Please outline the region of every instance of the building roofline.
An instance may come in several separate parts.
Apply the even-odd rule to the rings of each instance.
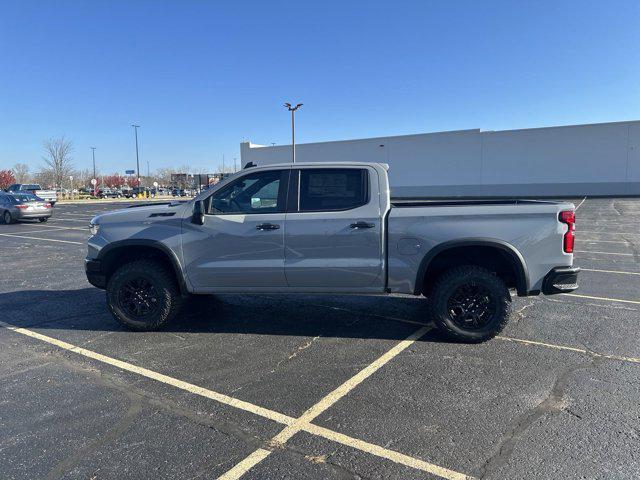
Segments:
[[[347,142],[352,143],[357,142],[386,141],[390,140],[429,135],[439,135],[469,133],[485,133],[490,134],[507,132],[534,131],[548,129],[553,129],[598,126],[629,124],[640,124],[640,120],[623,120],[623,121],[562,125],[557,125],[527,128],[508,129],[500,130],[484,130],[477,128],[473,129],[453,130],[420,133],[400,135],[393,135],[352,139],[330,140],[318,142],[296,143],[296,146],[309,145],[320,145],[328,143],[342,143]],[[248,141],[242,144],[248,144],[249,148],[270,148],[291,147],[291,144],[273,145],[265,145],[255,144]]]

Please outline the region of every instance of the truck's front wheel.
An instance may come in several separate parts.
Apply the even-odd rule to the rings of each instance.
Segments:
[[[141,331],[158,329],[170,322],[179,312],[182,303],[182,299],[175,280],[169,271],[161,264],[152,260],[140,260],[123,265],[118,268],[109,279],[106,290],[107,302],[109,309],[116,320],[128,328]]]
[[[429,306],[432,318],[438,328],[453,339],[469,343],[476,343],[488,340],[497,335],[505,326],[509,318],[511,307],[511,297],[504,281],[486,269],[478,266],[468,265],[453,268],[443,273],[436,281],[429,293]]]

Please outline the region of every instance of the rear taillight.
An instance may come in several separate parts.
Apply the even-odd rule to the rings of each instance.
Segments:
[[[46,208],[51,208],[51,204],[49,203],[45,203],[44,206]]]
[[[23,204],[19,205],[16,205],[16,208],[21,209],[27,209],[28,207],[28,205],[24,205]]]
[[[564,236],[563,243],[563,248],[565,253],[573,253],[575,236],[575,212],[571,210],[560,212],[559,217],[559,221],[567,225],[568,229]]]

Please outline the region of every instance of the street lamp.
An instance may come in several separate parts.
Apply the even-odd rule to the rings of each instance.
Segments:
[[[132,127],[134,127],[135,136],[136,154],[136,160],[137,170],[136,168],[138,183],[137,181],[137,186],[140,187],[140,176],[139,159],[138,140],[137,129],[141,126],[132,123]]]
[[[95,155],[95,151],[96,147],[89,147],[92,149],[93,165],[93,177],[91,178],[96,178],[96,172]],[[95,194],[95,186],[94,188],[94,196]]]
[[[298,104],[294,107],[289,103],[285,103],[284,105],[291,113],[292,136],[292,163],[295,163],[295,111],[304,104]]]

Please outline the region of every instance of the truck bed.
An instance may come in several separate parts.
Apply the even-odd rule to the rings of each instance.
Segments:
[[[391,206],[395,208],[404,207],[418,207],[441,206],[470,206],[493,205],[531,205],[548,204],[552,205],[561,203],[556,201],[544,200],[522,199],[436,199],[418,199],[396,198],[391,198]]]

